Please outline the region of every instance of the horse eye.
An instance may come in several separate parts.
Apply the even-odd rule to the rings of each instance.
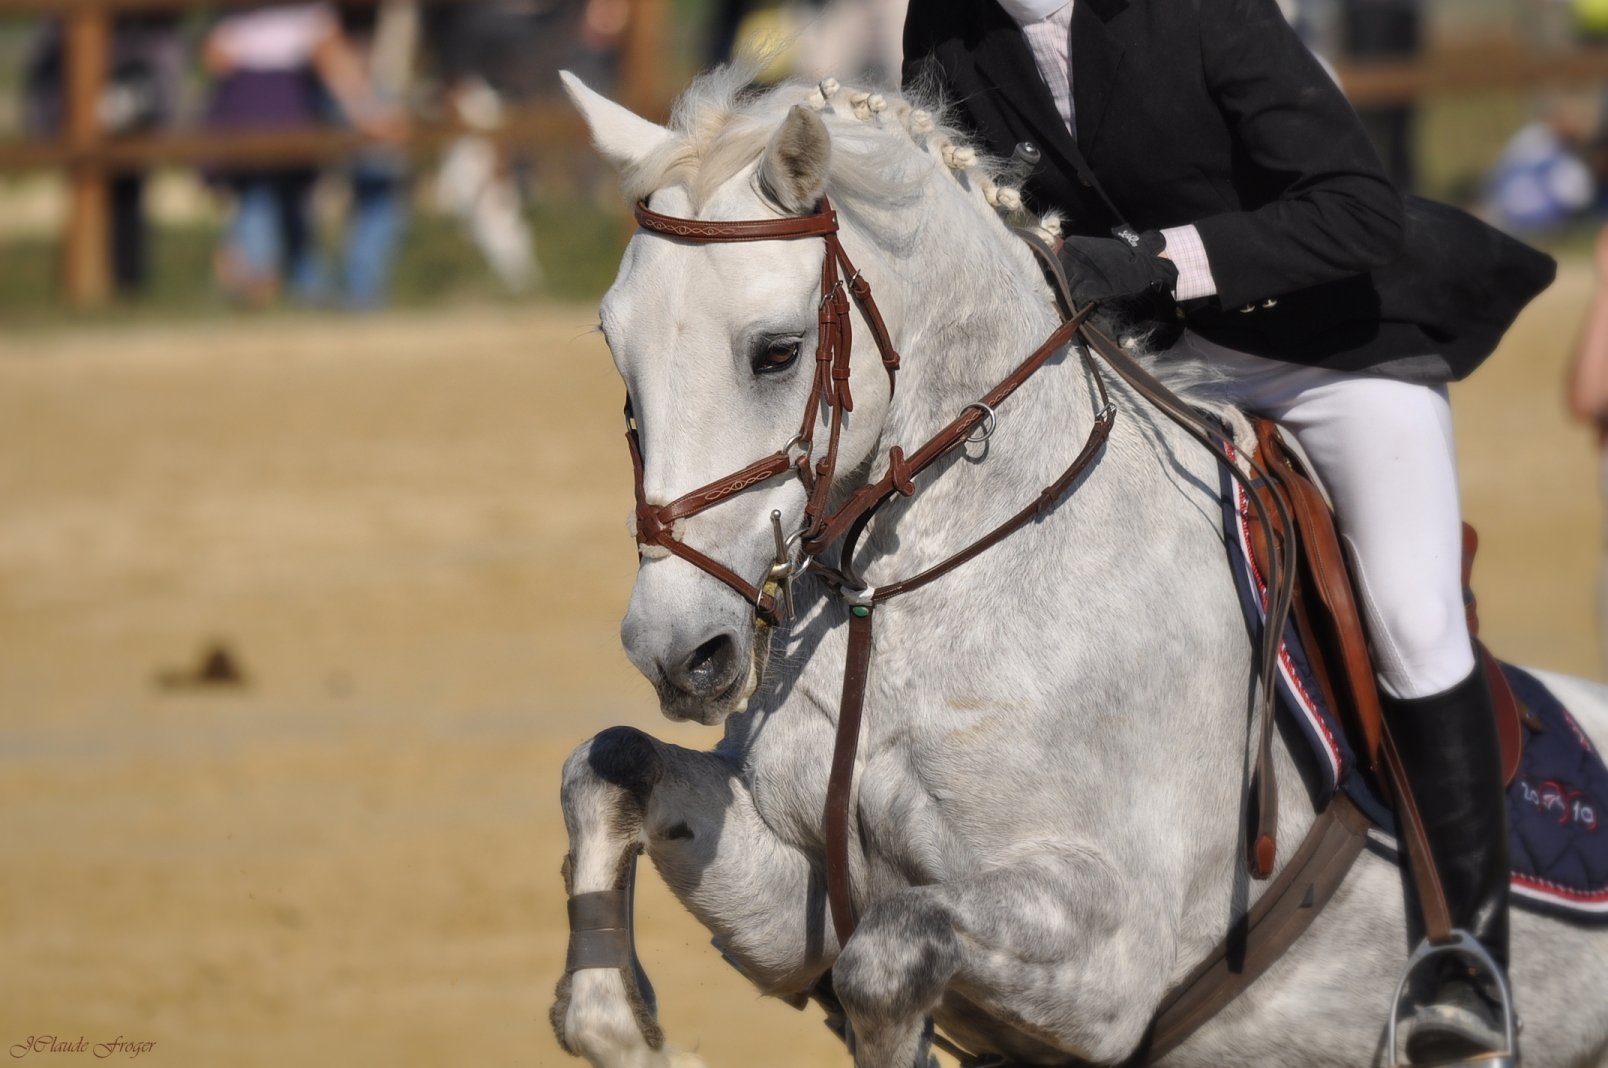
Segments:
[[[793,336],[763,337],[757,340],[751,353],[750,359],[752,370],[757,374],[771,373],[782,370],[792,365],[798,357],[801,346],[801,338]]]

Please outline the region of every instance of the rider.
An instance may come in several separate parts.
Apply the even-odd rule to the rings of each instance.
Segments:
[[[1241,403],[1278,421],[1298,440],[1336,505],[1338,528],[1353,559],[1388,722],[1408,774],[1456,925],[1474,934],[1500,968],[1507,967],[1508,868],[1505,795],[1490,695],[1471,648],[1461,591],[1461,523],[1446,383],[1472,372],[1525,304],[1552,280],[1553,261],[1459,212],[1400,194],[1390,183],[1356,116],[1334,81],[1287,24],[1274,0],[911,0],[905,30],[905,82],[938,87],[991,152],[1035,164],[1024,185],[1029,202],[1064,212],[1064,259],[1078,303],[1160,297],[1182,309],[1185,328],[1171,352],[1212,362],[1233,377]],[[1451,975],[1412,1023],[1408,1050],[1417,1064],[1501,1049],[1501,1017],[1479,984]],[[1128,222],[1131,242],[1111,235]]]

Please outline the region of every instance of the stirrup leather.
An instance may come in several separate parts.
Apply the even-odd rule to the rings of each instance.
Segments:
[[[1385,1044],[1390,1068],[1520,1068],[1517,1040],[1518,1027],[1510,983],[1503,970],[1480,943],[1467,930],[1456,928],[1451,931],[1451,941],[1438,945],[1425,938],[1408,960],[1393,997]],[[1473,964],[1482,978],[1489,979],[1497,994],[1504,1030],[1504,1048],[1469,1057],[1424,1064],[1403,1060],[1398,1044],[1398,1025],[1401,1020],[1403,998],[1413,977],[1427,963],[1440,961],[1448,957],[1458,957]]]

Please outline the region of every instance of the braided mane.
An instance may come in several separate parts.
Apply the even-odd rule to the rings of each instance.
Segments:
[[[1012,165],[979,152],[967,135],[947,121],[947,108],[935,94],[918,91],[909,95],[843,86],[831,77],[813,85],[795,80],[757,91],[748,84],[751,72],[744,66],[726,66],[700,75],[676,101],[668,127],[676,136],[622,174],[622,191],[634,202],[665,186],[680,185],[689,192],[697,209],[713,192],[761,155],[776,128],[795,104],[811,107],[827,122],[834,141],[829,186],[836,191],[889,206],[912,200],[928,168],[908,165],[917,159],[941,163],[959,183],[977,193],[980,200],[1012,225],[1037,227],[1048,241],[1061,235],[1058,213],[1029,214],[1011,175]]]
[[[952,122],[952,111],[937,91],[919,88],[909,93],[852,88],[829,78],[813,85],[797,80],[755,90],[750,67],[740,64],[716,68],[697,77],[676,101],[668,126],[673,136],[621,173],[621,189],[630,201],[643,200],[662,187],[679,186],[687,190],[697,212],[718,189],[759,158],[790,109],[799,104],[815,110],[827,124],[833,143],[827,184],[840,210],[858,203],[892,209],[914,206],[935,169],[942,169],[968,193],[971,201],[1005,233],[1006,225],[1034,229],[1051,244],[1062,236],[1062,216],[1053,210],[1038,214],[1029,211],[1017,182],[1024,176],[1013,161],[999,159],[977,149],[972,137]],[[1229,402],[1230,386],[1221,371],[1203,362],[1161,359],[1138,334],[1124,344],[1168,386],[1200,406],[1222,410]],[[883,233],[883,240],[896,245],[898,235]],[[882,224],[898,212],[882,212]]]

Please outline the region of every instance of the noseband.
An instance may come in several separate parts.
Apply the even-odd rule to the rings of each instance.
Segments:
[[[729,243],[820,237],[824,239],[815,363],[811,387],[798,433],[779,450],[663,505],[651,505],[646,498],[640,436],[629,396],[626,403],[627,438],[633,463],[636,499],[636,536],[639,547],[657,546],[689,562],[730,587],[755,606],[761,620],[772,623],[789,621],[792,615],[789,585],[794,569],[789,555],[792,540],[815,540],[827,524],[827,504],[835,472],[844,415],[854,409],[849,381],[853,329],[848,303],[851,296],[870,327],[893,391],[900,362],[867,282],[851,262],[839,240],[837,214],[824,197],[818,210],[811,215],[770,220],[712,221],[686,219],[659,214],[640,202],[634,213],[645,230],[696,244]],[[807,494],[803,532],[791,539],[782,535],[779,513],[773,513],[778,554],[765,580],[756,585],[681,540],[676,524],[744,491],[793,470],[798,474]],[[828,434],[825,454],[813,461],[817,415],[825,405]]]

